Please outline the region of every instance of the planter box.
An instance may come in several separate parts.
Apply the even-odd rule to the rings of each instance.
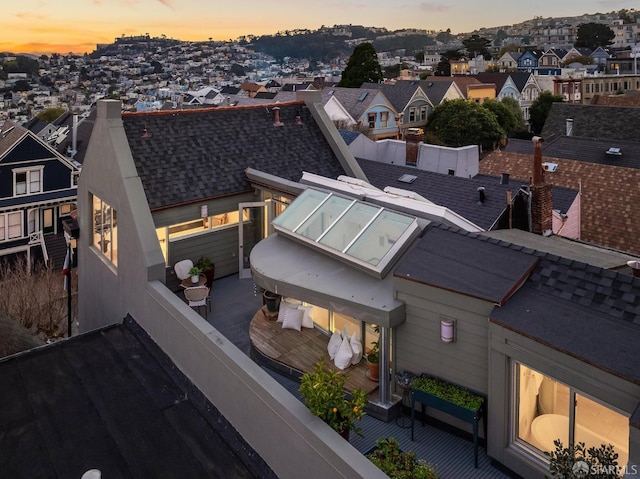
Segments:
[[[414,419],[416,402],[421,404],[422,418],[422,424],[424,427],[425,407],[430,407],[438,410],[464,421],[472,424],[473,430],[474,454],[474,462],[476,469],[478,466],[477,454],[478,440],[478,431],[480,419],[484,419],[485,437],[486,435],[486,429],[485,404],[484,397],[480,407],[476,410],[472,410],[454,403],[435,395],[419,389],[411,388],[411,439],[414,440]]]

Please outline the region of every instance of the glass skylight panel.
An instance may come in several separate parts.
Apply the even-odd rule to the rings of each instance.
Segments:
[[[373,266],[377,266],[390,251],[415,220],[413,217],[398,214],[388,210],[384,210],[366,229],[360,237],[350,246],[346,252],[348,255],[361,260]]]
[[[380,208],[369,204],[359,202],[350,207],[346,212],[324,236],[320,238],[320,243],[324,245],[335,249],[343,253],[346,248],[362,231],[370,222],[380,210]]]
[[[285,211],[274,219],[273,224],[291,231],[295,230],[318,206],[330,196],[331,194],[308,188],[285,209]]]
[[[315,241],[334,223],[347,208],[355,202],[355,200],[338,196],[332,195],[329,199],[320,205],[306,221],[298,228],[294,232]]]

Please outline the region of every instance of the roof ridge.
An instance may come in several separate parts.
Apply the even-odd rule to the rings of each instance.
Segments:
[[[145,112],[122,112],[122,117],[137,116],[151,116],[174,115],[177,113],[183,114],[216,111],[226,111],[242,109],[244,110],[251,109],[256,109],[268,107],[279,107],[305,104],[305,100],[293,100],[284,102],[267,103],[256,105],[227,106],[221,107],[217,106],[198,108],[164,110],[160,110]]]

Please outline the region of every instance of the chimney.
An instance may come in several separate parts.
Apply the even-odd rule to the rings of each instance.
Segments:
[[[419,128],[409,128],[406,132],[405,138],[406,144],[406,166],[417,166],[418,156],[419,150],[419,146],[424,136],[423,130]]]
[[[283,126],[285,124],[280,121],[280,107],[275,106],[272,110],[274,113],[274,120],[273,125],[277,127]]]
[[[569,118],[567,119],[566,120],[566,136],[572,136],[573,132],[573,119]]]
[[[300,112],[298,109],[295,119],[295,124],[298,125],[302,125],[303,123],[301,117]]]
[[[531,203],[531,227],[533,233],[540,234],[547,236],[551,234],[553,230],[552,217],[552,185],[544,182],[542,162],[542,138],[538,137],[534,137],[534,167],[530,201]]]
[[[542,150],[543,138],[536,136],[532,138],[534,146],[533,176],[532,184],[537,185],[543,182]]]
[[[74,113],[73,117],[72,138],[72,149],[69,155],[73,158],[77,152],[77,142],[78,120],[78,115]]]
[[[501,185],[505,185],[509,184],[509,180],[510,174],[508,173],[502,173],[501,176],[500,183]]]

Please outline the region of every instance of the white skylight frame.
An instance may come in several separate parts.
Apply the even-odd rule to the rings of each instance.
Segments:
[[[326,192],[308,188],[285,209],[273,222],[274,229],[283,235],[301,242],[379,277],[384,277],[420,230],[417,219],[412,216],[332,192]]]

